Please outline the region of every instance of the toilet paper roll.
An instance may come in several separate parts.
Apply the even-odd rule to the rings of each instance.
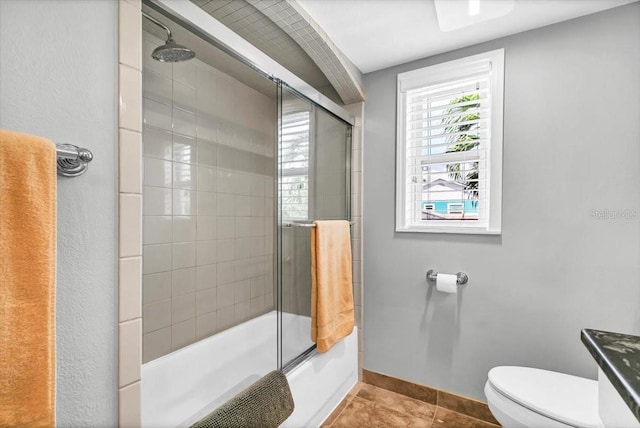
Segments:
[[[436,287],[437,291],[448,293],[456,294],[458,289],[457,284],[457,275],[453,274],[448,274],[438,273],[436,281]]]

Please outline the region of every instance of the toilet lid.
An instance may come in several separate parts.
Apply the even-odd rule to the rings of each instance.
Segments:
[[[504,366],[494,368],[489,371],[488,378],[493,387],[505,396],[523,406],[542,415],[560,422],[577,427],[592,428],[598,428],[602,427],[598,412],[598,385],[597,381],[551,371],[532,368]]]

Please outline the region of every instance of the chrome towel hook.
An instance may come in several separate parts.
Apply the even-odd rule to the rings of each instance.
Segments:
[[[78,147],[70,144],[62,144],[56,145],[57,155],[57,170],[60,175],[68,177],[75,177],[84,173],[88,168],[88,163],[92,161],[93,155],[91,151],[87,149]]]

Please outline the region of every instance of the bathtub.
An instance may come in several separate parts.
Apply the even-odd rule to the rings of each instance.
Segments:
[[[143,365],[142,370],[142,427],[187,427],[200,419],[244,388],[277,367],[277,312],[273,311]],[[357,382],[357,332],[355,328],[352,334],[334,346],[329,352],[322,354],[314,353],[287,374],[295,405],[294,413],[281,425],[288,428],[317,427],[329,415]],[[285,345],[297,334],[309,335],[310,318],[283,313],[283,329],[286,333]]]

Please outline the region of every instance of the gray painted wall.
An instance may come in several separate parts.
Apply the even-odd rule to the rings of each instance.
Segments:
[[[58,178],[58,251],[56,300],[57,366],[57,426],[117,426],[117,287],[116,276],[117,90],[117,1],[37,1],[1,0],[0,5],[0,127],[44,136],[58,143],[63,142],[86,146],[93,151],[95,158],[86,174],[77,178]]]
[[[500,365],[532,366],[595,378],[597,366],[579,340],[582,327],[640,334],[640,220],[619,218],[600,221],[592,218],[591,210],[640,209],[640,4],[634,4],[365,75],[368,98],[365,108],[364,187],[364,268],[365,368],[484,400],[483,387],[488,369]],[[398,73],[498,48],[505,48],[503,229],[500,237],[489,236],[394,233],[396,78]],[[428,292],[424,274],[430,268],[449,273],[464,271],[471,277],[468,285],[457,298]]]

